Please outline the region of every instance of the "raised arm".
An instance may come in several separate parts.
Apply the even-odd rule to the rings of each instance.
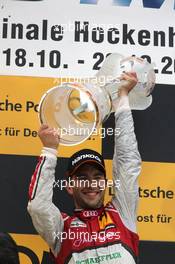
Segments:
[[[43,149],[34,173],[32,177],[29,189],[29,196],[28,211],[32,219],[34,227],[41,236],[47,243],[56,257],[60,247],[60,242],[58,238],[60,233],[63,229],[64,225],[63,220],[61,214],[59,210],[52,202],[53,190],[53,186],[55,178],[55,169],[57,161],[57,149],[59,142],[59,138],[53,129],[48,128],[48,126],[44,125],[39,130],[38,134],[42,142],[44,147]]]
[[[115,116],[115,126],[120,129],[120,133],[115,138],[115,142],[113,162],[113,177],[114,181],[119,180],[120,184],[119,188],[116,188],[114,197],[112,201],[114,205],[118,210],[120,215],[123,222],[131,231],[136,232],[136,214],[138,198],[138,186],[137,179],[140,173],[141,165],[141,160],[137,145],[136,137],[134,131],[134,127],[132,115],[129,105],[128,96],[129,91],[134,87],[137,82],[136,75],[132,73],[126,73],[128,74],[123,74],[122,79],[126,81],[121,88],[118,100],[115,105],[116,109]]]

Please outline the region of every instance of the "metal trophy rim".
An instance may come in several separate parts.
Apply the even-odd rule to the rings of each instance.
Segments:
[[[39,102],[38,111],[38,117],[40,125],[44,124],[42,117],[41,111],[43,103],[47,95],[51,93],[54,90],[59,89],[59,86],[68,85],[74,85],[74,88],[72,89],[76,89],[80,92],[82,92],[86,93],[86,94],[93,103],[95,111],[95,120],[93,126],[89,135],[87,136],[82,140],[74,143],[68,144],[62,142],[62,140],[66,141],[64,139],[60,137],[60,143],[58,144],[65,146],[73,146],[78,145],[84,142],[85,141],[92,135],[95,128],[98,127],[99,119],[99,114],[97,105],[95,101],[92,97],[91,93],[86,89],[84,87],[81,83],[77,83],[69,82],[70,83],[65,82],[57,86],[55,86],[46,91],[42,96]],[[61,127],[59,126],[57,127],[61,129]],[[72,116],[74,115],[71,112]],[[81,84],[81,87],[77,87],[80,86]]]

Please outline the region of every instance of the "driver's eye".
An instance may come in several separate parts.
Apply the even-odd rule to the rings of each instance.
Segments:
[[[97,175],[99,176],[93,177],[95,178],[93,179],[100,180],[104,179],[103,175]]]
[[[88,178],[86,176],[82,175],[77,175],[76,179],[77,178],[79,180],[87,180]]]

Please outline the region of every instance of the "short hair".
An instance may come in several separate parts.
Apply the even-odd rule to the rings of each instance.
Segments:
[[[0,264],[18,264],[20,263],[19,260],[18,248],[17,245],[13,239],[8,233],[0,232]]]

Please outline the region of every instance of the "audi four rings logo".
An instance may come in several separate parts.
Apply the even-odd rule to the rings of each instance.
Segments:
[[[96,211],[84,211],[83,214],[83,216],[87,217],[98,216],[98,212]]]

